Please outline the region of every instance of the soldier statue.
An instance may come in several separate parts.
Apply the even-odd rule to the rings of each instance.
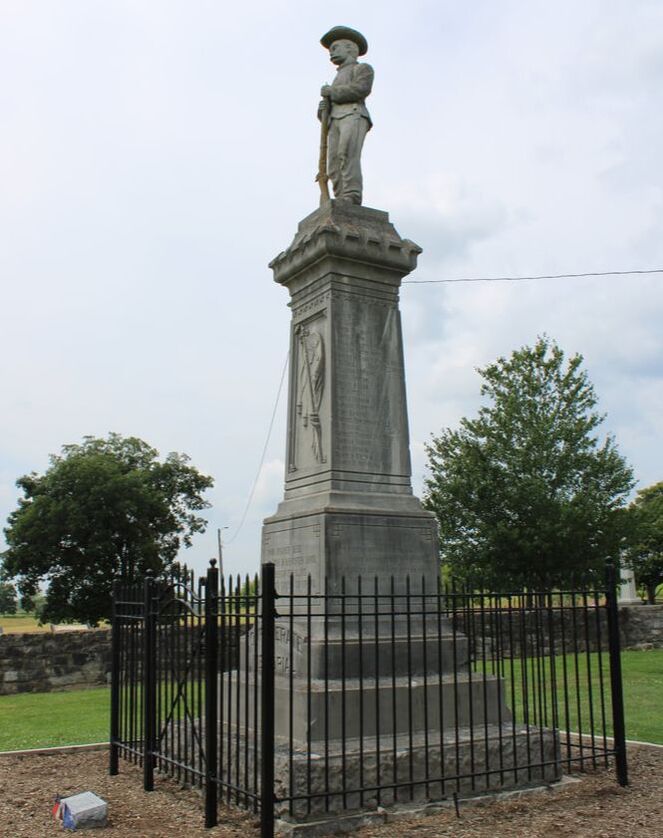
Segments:
[[[321,158],[318,178],[323,199],[328,199],[327,178],[331,179],[335,198],[339,201],[360,205],[362,201],[362,177],[360,159],[365,136],[373,125],[364,100],[371,92],[374,75],[372,67],[365,63],[358,63],[357,58],[365,54],[368,48],[367,42],[362,34],[346,26],[335,26],[321,38],[321,44],[328,49],[331,62],[337,66],[337,74],[331,85],[324,84],[321,89],[322,100],[318,109],[318,117],[322,124]]]

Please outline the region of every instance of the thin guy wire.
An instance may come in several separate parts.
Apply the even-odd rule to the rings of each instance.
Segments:
[[[272,413],[270,422],[259,465],[256,474],[255,479],[247,500],[240,522],[231,538],[226,541],[226,545],[232,544],[241,530],[245,522],[257,485],[264,462],[272,431],[287,369],[289,360],[290,352],[288,351],[283,368],[277,394]]]
[[[433,280],[403,280],[403,284],[430,284],[453,283],[490,282],[516,282],[534,280],[612,276],[640,275],[663,273],[663,268],[656,269],[632,270],[597,272],[574,273],[549,275],[486,277],[469,277],[453,278]]]

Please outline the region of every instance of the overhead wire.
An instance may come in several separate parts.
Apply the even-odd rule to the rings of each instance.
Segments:
[[[403,280],[403,284],[431,284],[454,283],[493,282],[517,282],[537,280],[595,277],[658,274],[663,273],[663,267],[654,269],[643,269],[612,271],[554,274],[542,275],[520,276],[476,277],[466,277],[423,280],[414,279]]]

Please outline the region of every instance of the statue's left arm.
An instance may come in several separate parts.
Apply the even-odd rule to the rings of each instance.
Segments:
[[[339,104],[343,104],[362,101],[370,94],[372,87],[374,76],[374,71],[370,65],[363,63],[358,63],[354,69],[352,82],[345,84],[333,84],[330,88],[330,96],[333,103]]]

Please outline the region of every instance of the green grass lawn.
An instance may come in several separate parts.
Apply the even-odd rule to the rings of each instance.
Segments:
[[[0,696],[0,751],[108,741],[109,733],[110,690],[106,687],[83,690],[43,693],[26,693],[8,696]]]
[[[622,667],[627,738],[663,744],[663,705],[660,700],[663,693],[663,648],[645,651],[627,652],[622,653]]]
[[[20,613],[15,615],[0,614],[0,623],[5,633],[38,633],[50,631],[50,626],[46,625],[40,626],[35,615]]]
[[[26,633],[50,633],[51,629],[50,624],[40,625],[37,618],[34,614],[21,613],[14,614],[0,614],[0,624],[5,634]],[[81,624],[75,624],[75,627],[83,630],[87,627]],[[101,623],[100,627],[104,628],[107,627],[107,623]]]
[[[107,687],[87,690],[6,696],[0,696],[0,750],[8,750],[108,741],[110,692]],[[622,653],[627,738],[663,744],[663,649],[644,651],[630,651]],[[567,674],[570,704],[572,708],[570,727],[575,730],[577,725],[576,695],[573,686],[572,658],[567,658]],[[593,705],[598,711],[598,675],[597,656],[593,654],[589,657],[593,684]],[[583,720],[583,732],[589,732],[588,692],[586,688],[580,690],[581,716]],[[515,706],[518,720],[522,720],[522,691],[517,686]],[[562,694],[562,660],[557,660],[558,693]],[[608,657],[604,655],[604,682],[609,688]],[[584,657],[580,655],[581,677],[586,685],[586,663]],[[611,713],[609,700],[606,700],[607,725],[611,733]],[[521,672],[516,664],[513,669],[516,683],[521,683]],[[511,704],[510,675],[507,671],[507,702]],[[600,717],[597,711],[595,722],[600,725]],[[561,717],[561,727],[566,721]]]
[[[660,696],[663,692],[663,649],[643,651],[627,651],[622,653],[622,670],[626,728],[626,738],[663,744],[663,708],[660,703]],[[594,718],[594,731],[598,732],[602,725],[601,696],[599,668],[599,655],[593,653],[588,656],[579,654],[578,691],[573,655],[566,656],[566,687],[569,708],[568,719],[563,710],[564,682],[564,660],[557,657],[555,670],[559,717],[558,726],[565,729],[567,725],[571,731],[591,732],[591,709]],[[544,678],[548,689],[550,684],[550,658],[540,658],[540,668],[536,659],[529,659],[527,667],[529,721],[535,725],[542,708],[535,699],[537,681]],[[513,665],[513,691],[508,661],[504,672],[507,705],[516,712],[516,721],[522,722],[524,717],[524,695],[522,666],[517,660]],[[604,695],[604,707],[607,735],[612,735],[612,711],[610,699],[610,679],[608,654],[603,652],[601,664]],[[543,713],[545,723],[552,724],[552,705],[547,701]],[[589,684],[591,678],[591,708]]]

